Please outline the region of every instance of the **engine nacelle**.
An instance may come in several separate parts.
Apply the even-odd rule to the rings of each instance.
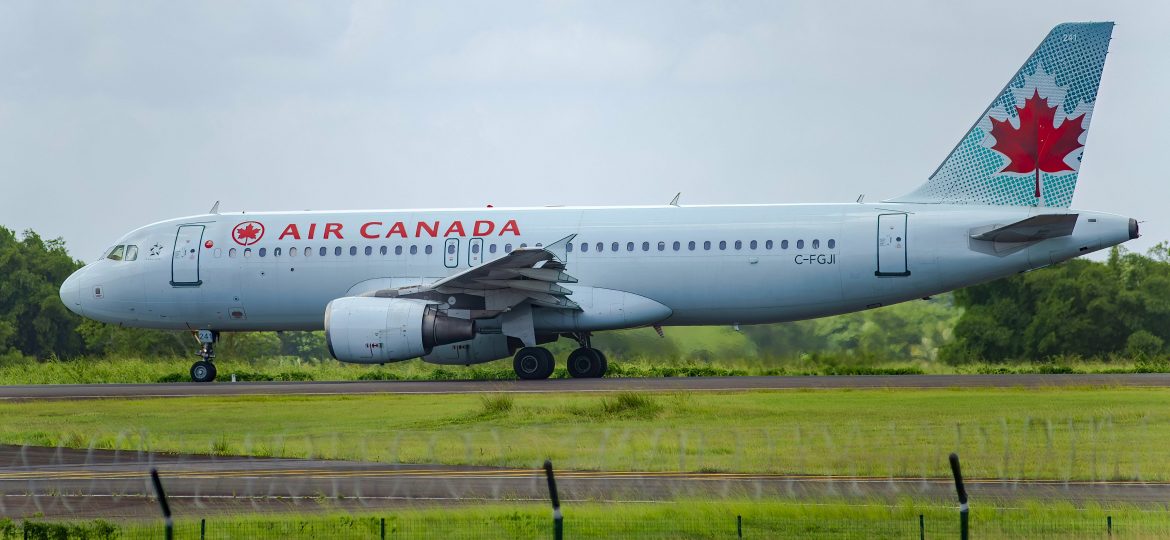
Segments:
[[[445,365],[469,365],[487,362],[510,356],[514,353],[507,337],[502,334],[477,334],[473,340],[437,346],[422,359],[429,363]]]
[[[439,312],[434,303],[423,300],[398,298],[344,297],[331,301],[325,311],[325,326],[326,340],[331,354],[340,361],[356,363],[382,363],[406,360],[426,355],[436,346],[468,340],[474,337],[474,326],[471,320],[445,316]]]

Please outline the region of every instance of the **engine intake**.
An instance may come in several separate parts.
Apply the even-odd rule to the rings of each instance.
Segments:
[[[471,320],[452,317],[441,314],[432,302],[414,299],[362,297],[344,297],[331,301],[325,311],[325,329],[327,345],[333,357],[341,361],[356,363],[381,363],[405,360],[427,355],[433,347],[473,339],[475,326]]]

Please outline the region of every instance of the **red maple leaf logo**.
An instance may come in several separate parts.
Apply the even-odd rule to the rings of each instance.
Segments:
[[[245,246],[254,244],[260,240],[264,233],[264,227],[261,223],[253,221],[239,223],[233,231],[233,239],[239,244]]]
[[[996,139],[992,148],[1008,157],[1009,163],[999,172],[1029,173],[1041,171],[1051,173],[1075,170],[1063,160],[1071,153],[1083,147],[1078,138],[1085,131],[1082,127],[1083,114],[1075,118],[1066,118],[1060,127],[1054,127],[1055,106],[1049,107],[1047,98],[1041,98],[1036,90],[1032,97],[1025,100],[1023,108],[1017,108],[1020,127],[1015,129],[1009,121],[990,118],[992,124],[991,135]]]

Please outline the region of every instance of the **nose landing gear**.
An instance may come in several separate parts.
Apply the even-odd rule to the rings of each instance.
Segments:
[[[200,350],[195,353],[203,359],[195,362],[190,369],[190,374],[193,381],[202,383],[214,381],[217,375],[215,366],[213,362],[214,354],[214,345],[218,340],[220,332],[208,330],[200,330],[196,332],[196,336],[201,345]]]

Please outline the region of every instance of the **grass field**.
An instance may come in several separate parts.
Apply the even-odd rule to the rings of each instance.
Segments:
[[[643,504],[568,503],[564,508],[564,529],[566,538],[736,538],[740,515],[744,538],[917,538],[920,530],[919,515],[927,537],[957,537],[958,521],[956,509],[907,501],[895,505],[846,503],[839,501],[798,502],[737,500],[714,501],[704,500]],[[550,507],[534,503],[494,503],[471,506],[394,509],[379,513],[353,514],[226,516],[207,518],[206,539],[379,538],[383,518],[388,538],[551,538],[552,524]],[[976,538],[1105,538],[1108,517],[1112,518],[1112,534],[1121,538],[1162,538],[1170,533],[1170,514],[1127,506],[1078,508],[1058,503],[1030,503],[1010,508],[972,507],[971,534]],[[33,521],[29,529],[44,531],[43,538],[54,538],[52,531],[73,528],[74,537],[104,538],[99,531],[125,538],[161,538],[163,526],[158,522],[39,524]],[[179,518],[176,524],[176,539],[200,538],[200,524],[197,518]],[[17,524],[0,524],[0,539],[20,538]]]
[[[855,360],[826,358],[785,360],[748,357],[729,357],[707,362],[691,359],[665,361],[640,358],[610,361],[609,376],[644,377],[799,375],[991,374],[1058,373],[1137,373],[1170,371],[1170,365],[1163,361],[1089,361],[1073,359],[1050,363],[1020,364],[967,364],[959,366],[923,361],[860,362]],[[267,357],[250,360],[223,358],[216,360],[220,380],[229,380],[233,374],[241,381],[437,380],[467,379],[480,380],[516,379],[509,359],[469,367],[459,366],[437,366],[414,360],[379,366],[345,364],[331,359],[305,360],[294,357]],[[0,385],[35,384],[136,383],[181,382],[190,380],[188,372],[193,357],[151,359],[133,358],[84,358],[67,361],[38,362],[24,357],[0,358]],[[562,366],[552,376],[559,378],[569,377]]]
[[[0,442],[30,445],[135,449],[266,456],[342,458],[391,462],[537,467],[547,456],[561,469],[722,471],[915,477],[948,477],[946,455],[955,450],[962,456],[966,474],[976,478],[1170,480],[1170,463],[1164,450],[1170,438],[1170,390],[1118,388],[1053,389],[841,390],[640,394],[378,395],[309,397],[212,397],[118,400],[0,402],[0,415],[11,420],[0,425]]]

